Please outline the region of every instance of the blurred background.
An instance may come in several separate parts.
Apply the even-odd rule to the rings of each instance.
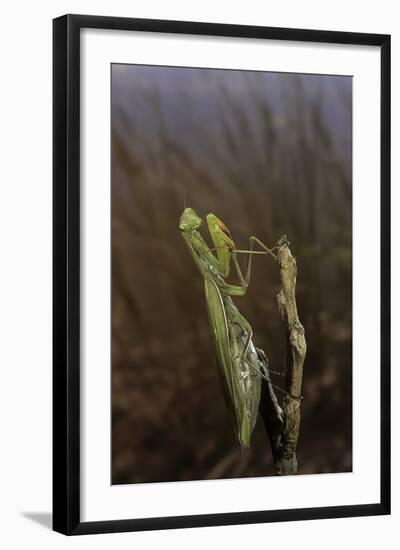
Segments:
[[[203,283],[177,227],[185,202],[203,216],[212,211],[227,224],[238,247],[246,248],[250,234],[272,246],[283,233],[287,234],[298,265],[297,298],[300,319],[305,328],[308,349],[304,367],[302,417],[298,451],[299,474],[352,471],[352,82],[351,77],[125,65],[112,65],[112,484],[274,475],[271,451],[261,418],[257,422],[250,449],[241,451],[230,425],[219,381],[208,325]],[[285,336],[275,303],[279,287],[279,268],[271,258],[254,257],[252,279],[246,296],[234,299],[237,307],[253,326],[255,345],[265,350],[273,370],[285,371]],[[282,379],[276,375],[273,382],[282,386]]]

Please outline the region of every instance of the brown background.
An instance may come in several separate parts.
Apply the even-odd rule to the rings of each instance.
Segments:
[[[304,75],[112,65],[112,484],[274,475],[270,450],[261,420],[257,423],[250,450],[242,451],[233,437],[219,383],[207,321],[203,282],[177,228],[184,200],[204,217],[209,211],[218,215],[229,226],[237,246],[246,247],[248,235],[255,235],[271,246],[282,233],[287,234],[298,263],[297,298],[300,318],[305,328],[308,348],[304,369],[302,421],[298,452],[299,474],[350,471],[352,466],[351,424],[352,364],[351,118],[352,85],[351,77]],[[279,273],[273,261],[256,256],[248,295],[234,301],[253,326],[255,344],[267,353],[273,370],[285,370],[285,341],[274,297],[279,289]]]

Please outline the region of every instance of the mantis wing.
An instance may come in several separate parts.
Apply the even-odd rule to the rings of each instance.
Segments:
[[[212,277],[205,275],[205,291],[209,320],[223,391],[229,414],[236,435],[240,443],[244,447],[248,447],[250,442],[251,429],[249,423],[243,385],[239,373],[236,368],[235,363],[232,359],[232,350],[230,345],[228,324],[224,305],[220,291],[217,284]]]

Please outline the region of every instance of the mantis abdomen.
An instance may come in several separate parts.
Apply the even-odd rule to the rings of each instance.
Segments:
[[[222,387],[230,418],[235,433],[241,446],[247,448],[250,444],[251,435],[257,419],[262,383],[260,372],[262,367],[251,338],[251,326],[240,313],[229,296],[221,294],[219,287],[212,277],[205,277],[205,287],[210,325]]]

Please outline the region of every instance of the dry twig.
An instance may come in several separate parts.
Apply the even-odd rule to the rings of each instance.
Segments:
[[[297,465],[296,450],[300,426],[301,387],[304,361],[306,353],[305,331],[299,320],[295,295],[297,268],[295,259],[291,253],[287,238],[283,235],[276,245],[278,262],[280,267],[281,289],[277,296],[278,308],[285,328],[287,340],[287,366],[285,384],[285,393],[281,409],[279,406],[272,385],[266,381],[263,385],[263,390],[260,405],[260,411],[265,423],[274,459],[277,475],[288,475],[297,473]],[[266,357],[259,356],[268,371],[268,362]]]

